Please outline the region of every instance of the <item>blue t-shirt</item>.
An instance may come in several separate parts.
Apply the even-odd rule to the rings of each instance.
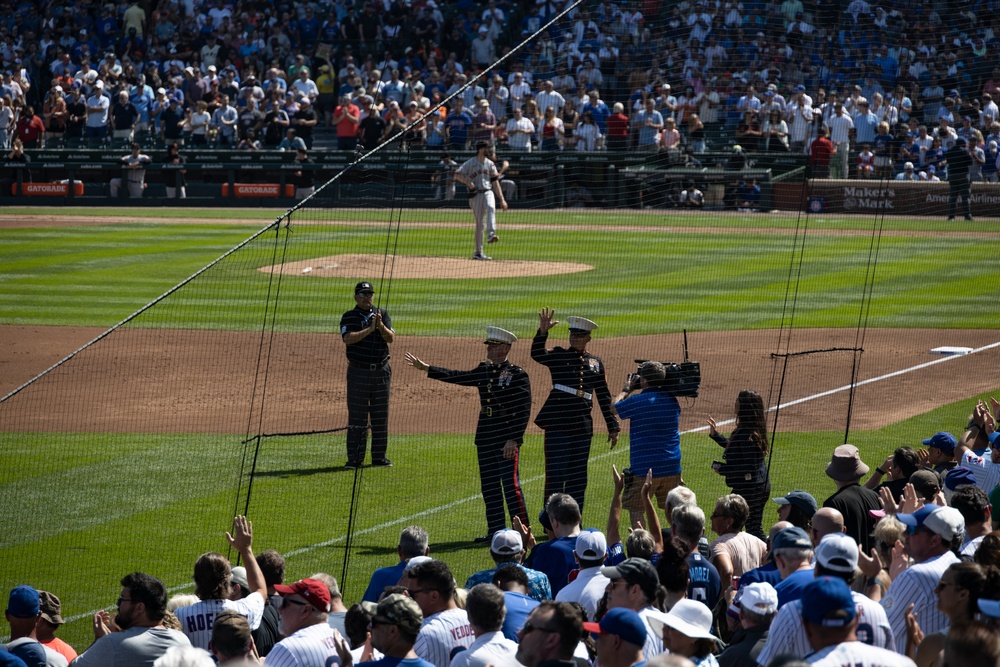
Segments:
[[[632,473],[638,477],[644,477],[647,470],[652,469],[654,478],[681,475],[681,459],[679,427],[680,406],[676,399],[666,391],[648,388],[616,403],[615,407],[621,419],[631,419],[630,440],[630,465]]]
[[[389,567],[380,568],[375,571],[371,578],[370,583],[362,599],[364,601],[373,602],[377,602],[385,587],[397,585],[402,575],[408,561],[400,561],[397,565]]]
[[[801,598],[802,592],[807,585],[815,579],[815,574],[812,568],[808,569],[800,570],[792,573],[774,587],[778,595],[778,605],[779,609],[786,604],[792,602]]]
[[[688,598],[703,603],[712,610],[719,598],[721,587],[721,579],[717,569],[709,560],[703,557],[700,553],[694,552],[689,555],[686,560],[689,568],[689,575]]]
[[[445,122],[449,132],[449,143],[453,145],[458,144],[464,144],[468,137],[469,129],[472,123],[472,118],[467,112],[463,111],[460,113],[449,114]]]
[[[506,614],[502,628],[503,635],[512,641],[519,642],[517,634],[523,627],[529,615],[540,603],[529,596],[518,592],[506,591],[504,595],[506,610]]]
[[[379,660],[359,663],[358,667],[364,666],[369,667],[435,667],[435,665],[421,658],[404,659],[386,656]]]
[[[530,567],[546,574],[549,579],[553,599],[562,588],[567,585],[569,573],[576,568],[575,554],[574,553],[577,536],[567,536],[539,544],[533,551]]]

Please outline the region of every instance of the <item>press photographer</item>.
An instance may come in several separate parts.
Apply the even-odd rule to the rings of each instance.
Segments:
[[[668,388],[667,371],[663,363],[646,360],[638,366],[637,373],[628,375],[625,387],[616,399],[615,407],[621,419],[631,419],[630,436],[630,467],[625,473],[625,485],[621,505],[629,510],[632,523],[643,516],[642,484],[648,470],[652,470],[653,482],[651,490],[661,511],[665,508],[667,495],[672,489],[682,484],[679,424],[680,404]]]

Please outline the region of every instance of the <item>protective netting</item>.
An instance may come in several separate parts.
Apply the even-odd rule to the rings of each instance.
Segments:
[[[605,528],[612,487],[611,465],[629,467],[628,422],[617,448],[609,452],[601,403],[616,396],[638,360],[701,363],[700,397],[679,399],[683,478],[705,509],[730,488],[710,464],[724,455],[703,433],[709,414],[729,433],[739,390],[753,388],[767,406],[800,401],[766,417],[771,443],[770,484],[775,494],[806,487],[821,499],[831,489],[818,464],[857,427],[865,433],[945,402],[919,381],[874,382],[855,392],[849,385],[927,362],[928,339],[885,327],[914,327],[914,315],[897,305],[918,288],[906,266],[915,252],[959,256],[977,240],[942,239],[931,249],[914,238],[882,238],[888,182],[873,179],[861,200],[874,202],[871,213],[832,222],[795,210],[772,213],[782,181],[799,206],[810,200],[803,151],[761,150],[738,124],[743,85],[774,82],[790,98],[799,82],[813,94],[823,84],[801,59],[835,35],[810,7],[811,34],[795,33],[775,6],[744,5],[740,26],[730,22],[731,5],[709,9],[711,32],[696,20],[702,6],[624,7],[584,3],[497,67],[504,84],[530,67],[536,100],[543,81],[577,73],[563,98],[589,99],[595,82],[609,116],[620,102],[634,130],[620,143],[606,131],[575,128],[575,142],[595,140],[590,152],[563,135],[538,132],[536,152],[515,155],[516,133],[500,132],[497,163],[512,162],[494,190],[497,240],[476,248],[474,215],[491,208],[475,164],[455,178],[476,145],[452,152],[453,165],[413,136],[388,143],[339,174],[317,194],[187,280],[184,275],[156,276],[162,286],[181,284],[0,403],[0,443],[6,459],[0,526],[0,581],[9,588],[25,579],[60,594],[72,633],[86,634],[86,614],[111,603],[121,573],[150,571],[176,591],[185,589],[198,554],[227,547],[222,534],[235,514],[247,513],[254,522],[256,550],[275,549],[287,556],[291,580],[322,570],[337,576],[348,602],[359,599],[374,567],[395,563],[398,532],[412,523],[428,528],[433,552],[447,559],[459,580],[490,565],[484,549],[471,542],[487,531],[474,435],[481,410],[475,389],[438,382],[406,364],[404,354],[451,369],[472,369],[483,359],[487,325],[516,334],[509,358],[530,376],[532,406],[518,461],[526,515],[536,529],[546,474],[562,473],[569,488],[586,488],[584,525]],[[397,339],[392,343],[387,455],[393,466],[346,468],[348,366],[340,326],[360,281],[371,282],[374,306],[387,310]],[[545,307],[559,320],[543,347],[567,346],[567,315],[597,322],[588,349],[603,360],[580,366],[605,382],[551,390],[593,404],[594,444],[571,455],[565,442],[546,460],[536,419],[552,388],[553,376],[528,353]],[[670,81],[675,96],[693,88],[704,131],[674,111],[682,140],[674,147],[656,127],[669,106],[663,84]],[[939,339],[979,347],[993,342],[986,329]],[[920,326],[937,330],[955,326],[946,309],[932,309]],[[533,23],[512,6],[506,37]],[[885,414],[905,389],[913,410]],[[86,320],[79,342],[97,337],[104,327]],[[120,319],[143,304],[122,293]],[[388,375],[380,357],[357,370]],[[509,99],[499,119],[517,116]],[[475,88],[457,94],[477,103]],[[4,384],[11,392],[31,375]],[[648,98],[655,112],[639,116]],[[717,108],[708,84],[720,91]],[[653,137],[663,150],[645,149]]]

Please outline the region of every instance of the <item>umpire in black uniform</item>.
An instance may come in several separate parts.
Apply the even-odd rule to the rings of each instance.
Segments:
[[[947,220],[954,220],[956,214],[957,202],[962,199],[965,215],[965,220],[972,221],[971,208],[971,185],[969,176],[972,163],[972,157],[969,153],[966,138],[959,137],[951,148],[947,150],[944,157],[947,162],[949,189],[948,215]]]
[[[391,320],[385,309],[373,307],[373,286],[368,282],[359,282],[355,287],[355,308],[343,314],[340,324],[341,335],[345,343],[348,362],[347,379],[348,426],[347,433],[347,469],[355,469],[362,465],[365,457],[369,424],[372,432],[372,466],[390,466],[391,462],[387,459],[388,412],[392,373],[389,364],[389,345],[395,340]]]
[[[587,481],[587,470],[593,433],[592,407],[595,396],[608,428],[608,438],[612,448],[617,444],[620,427],[613,408],[612,398],[606,380],[605,371],[602,360],[586,351],[586,347],[591,339],[591,331],[598,327],[593,321],[579,317],[567,317],[570,335],[568,348],[556,347],[550,351],[545,348],[548,331],[559,322],[551,320],[555,311],[544,307],[539,314],[539,328],[532,342],[531,358],[550,369],[553,387],[534,423],[545,431],[545,496],[547,500],[553,493],[563,492],[573,496],[582,512]]]
[[[475,437],[481,478],[481,487],[486,509],[487,529],[485,536],[474,538],[477,543],[490,541],[494,533],[505,528],[504,499],[512,521],[516,515],[525,526],[529,523],[524,499],[519,480],[519,451],[530,416],[531,404],[530,380],[526,372],[506,359],[516,337],[513,333],[497,327],[488,326],[485,343],[487,347],[487,359],[469,371],[452,370],[427,364],[408,352],[405,357],[408,364],[420,370],[427,371],[429,378],[463,386],[478,387],[480,401],[480,413]]]

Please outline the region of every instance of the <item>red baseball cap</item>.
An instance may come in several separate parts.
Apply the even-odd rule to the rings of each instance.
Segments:
[[[329,589],[325,584],[317,580],[308,578],[299,581],[289,586],[279,584],[274,586],[275,592],[282,596],[295,595],[299,595],[320,611],[325,612],[329,612],[331,603],[331,598]]]

